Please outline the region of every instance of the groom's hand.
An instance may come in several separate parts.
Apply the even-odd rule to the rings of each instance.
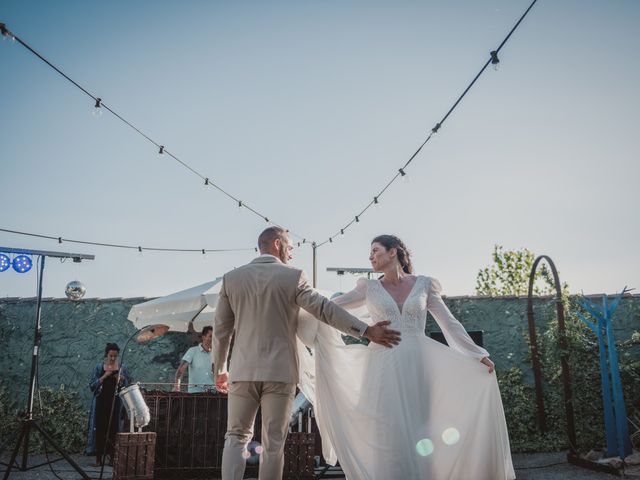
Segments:
[[[388,321],[381,321],[372,326],[367,327],[363,335],[365,337],[371,341],[389,348],[399,344],[401,340],[400,332],[386,328],[392,322]]]
[[[228,373],[224,373],[216,375],[215,384],[217,390],[221,393],[227,394],[229,389],[228,386]]]

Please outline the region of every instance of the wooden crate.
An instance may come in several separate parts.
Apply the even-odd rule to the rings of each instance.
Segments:
[[[283,477],[285,480],[304,479],[314,479],[315,449],[315,441],[316,437],[315,433],[303,433],[289,433],[285,445],[285,452]]]
[[[149,480],[153,480],[156,442],[156,432],[142,432],[140,433],[117,433],[116,437],[115,452],[113,470],[113,480],[119,480],[139,479]]]

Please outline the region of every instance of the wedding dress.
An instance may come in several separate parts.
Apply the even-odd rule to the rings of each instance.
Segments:
[[[307,348],[299,341],[301,389],[313,404],[323,444],[323,454],[329,463],[339,462],[348,480],[405,480],[418,479],[441,480],[507,480],[515,478],[503,408],[495,373],[489,374],[488,368],[478,361],[489,354],[483,348],[476,346],[461,324],[455,319],[441,299],[439,281],[420,275],[403,305],[398,305],[378,280],[360,279],[354,290],[333,300],[370,324],[385,320],[391,321],[389,328],[401,331],[402,339],[399,345],[391,349],[372,343],[367,346],[359,344],[345,345],[340,332],[304,314],[300,317],[298,335]],[[427,310],[434,316],[450,347],[426,337],[425,330]]]

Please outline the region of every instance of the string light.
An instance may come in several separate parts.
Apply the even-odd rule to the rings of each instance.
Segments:
[[[489,65],[493,65],[496,70],[500,62],[497,55],[505,44],[538,0],[533,0],[529,6],[496,50],[490,52],[490,58],[445,115],[432,129],[426,139],[398,172],[362,211],[349,223],[340,229],[340,234],[344,235],[346,229],[354,223],[360,223],[360,218],[372,205],[379,206],[379,197],[400,177],[405,182],[409,181],[406,169],[424,146],[431,138],[433,134],[437,133],[447,119]],[[160,154],[164,153],[165,149],[109,107],[103,104],[100,98],[95,97],[43,57],[20,39],[7,30],[5,24],[0,24],[0,31],[4,37],[11,36],[72,83],[86,94],[95,100],[94,114],[98,116],[102,114],[102,108],[106,109],[153,144],[160,148]],[[205,185],[212,186],[228,197],[238,202],[238,209],[242,207],[263,218],[268,224],[272,224],[267,217],[245,204],[198,172],[167,150],[168,154],[183,166],[205,181]],[[333,242],[334,235],[329,237],[326,241],[319,243],[313,242],[314,248]],[[289,230],[292,236],[301,238]],[[301,242],[306,244],[306,238]]]
[[[94,107],[93,112],[93,116],[97,118],[101,117],[103,113],[102,110],[102,101],[100,98],[96,98]]]
[[[50,67],[88,96],[94,101],[93,116],[100,117],[104,110],[108,111],[147,140],[158,148],[158,153],[168,155],[196,176],[198,176],[204,181],[206,177],[186,163],[150,137],[141,130],[103,102],[101,98],[95,96],[54,65],[21,39],[12,34],[6,27],[5,23],[0,23],[0,32],[5,38],[9,36],[17,41]],[[226,196],[235,201],[239,201],[237,198],[209,179],[206,185],[214,188]],[[265,215],[260,213],[246,204],[241,205],[254,214],[263,218],[267,222],[277,226],[282,226],[274,222],[270,222]],[[292,236],[299,237],[295,233],[288,229]]]
[[[15,43],[15,36],[7,29],[5,24],[4,23],[0,23],[0,34],[2,35],[3,39],[7,44],[11,45]]]
[[[408,183],[410,182],[410,178],[406,173],[403,168],[401,168],[397,171],[399,171],[403,183]]]
[[[491,60],[491,64],[492,64],[495,71],[497,71],[499,66],[500,61],[497,55],[497,51],[492,51],[491,53],[490,51]]]
[[[491,63],[496,69],[499,63],[498,54],[502,48],[538,0],[533,0],[532,2],[504,39],[496,50],[490,52],[490,57],[471,82],[457,99],[452,106],[442,118],[431,130],[427,137],[402,168],[399,168],[397,172],[385,186],[363,210],[349,223],[340,229],[340,234],[344,234],[344,231],[355,223],[359,223],[361,216],[372,206],[379,207],[379,197],[400,177],[403,183],[411,181],[406,171],[407,168],[426,144],[440,129],[444,123],[459,104],[485,70]],[[327,243],[332,243],[331,239],[334,236],[330,236],[327,240],[318,244],[319,247]]]
[[[72,243],[104,247],[137,250],[139,254],[144,250],[148,251],[165,252],[215,252],[232,252],[253,251],[257,252],[257,248],[253,247],[243,248],[219,249],[197,249],[175,248],[148,247],[140,245],[115,244],[109,243],[90,241],[70,239],[59,236],[54,236],[31,233],[0,228],[0,232],[53,240],[59,243],[65,242]]]

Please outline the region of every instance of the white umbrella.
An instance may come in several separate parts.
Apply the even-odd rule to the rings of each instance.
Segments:
[[[212,281],[156,299],[135,305],[131,308],[128,317],[138,329],[150,324],[161,324],[168,325],[171,331],[177,331],[184,332],[201,330],[205,325],[213,325],[213,318],[221,284],[222,276]]]

